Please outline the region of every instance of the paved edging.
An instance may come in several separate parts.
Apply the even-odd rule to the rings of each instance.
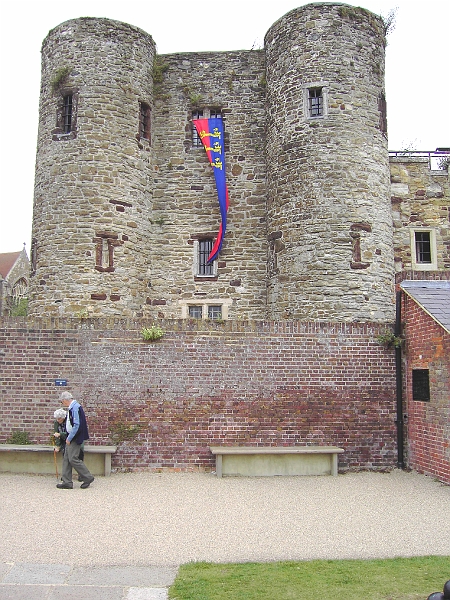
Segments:
[[[157,566],[137,567],[72,567],[67,564],[7,563],[0,563],[0,599],[5,600],[17,600],[24,598],[31,600],[48,600],[66,598],[77,598],[101,600],[168,600],[168,587],[173,583],[177,571],[177,567],[161,567]]]

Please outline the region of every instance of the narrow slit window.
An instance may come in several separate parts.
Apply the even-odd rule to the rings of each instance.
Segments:
[[[432,260],[431,251],[431,239],[430,232],[415,232],[416,263],[427,264],[431,264]]]
[[[412,372],[412,384],[413,400],[418,401],[430,401],[430,394],[429,373],[429,369],[414,369]]]
[[[323,97],[322,88],[310,88],[308,91],[308,111],[310,117],[314,117],[323,116]]]
[[[211,252],[213,245],[213,240],[209,238],[207,239],[199,240],[198,250],[199,254],[198,259],[198,275],[213,275],[214,273],[213,263],[208,263],[208,258]]]
[[[198,134],[198,133],[193,123],[192,126],[192,146],[195,147],[202,147],[202,141]],[[192,116],[192,120],[201,119],[203,118],[203,111],[193,111]]]
[[[66,134],[70,133],[72,129],[73,102],[73,95],[69,94],[64,96],[63,107],[63,132]]]
[[[387,134],[387,108],[385,95],[386,94],[382,93],[379,98],[379,102],[378,105],[380,116],[379,124],[380,129],[383,134]]]
[[[151,114],[150,107],[144,103],[140,103],[140,115],[139,130],[139,134],[141,138],[150,141],[150,130]]]

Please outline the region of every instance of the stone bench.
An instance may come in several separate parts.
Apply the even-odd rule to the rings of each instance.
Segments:
[[[54,449],[53,445],[28,445],[0,444],[0,472],[19,473],[55,474]],[[85,455],[84,462],[93,475],[100,475],[109,476],[111,473],[111,455],[116,452],[118,446],[103,446],[85,445],[84,449]],[[58,469],[59,474],[61,474],[62,466],[62,457],[61,452],[56,453]]]
[[[216,473],[218,477],[227,476],[273,476],[314,475],[327,475],[338,476],[338,454],[345,452],[342,448],[331,446],[306,446],[270,447],[210,446],[210,450],[216,458]]]

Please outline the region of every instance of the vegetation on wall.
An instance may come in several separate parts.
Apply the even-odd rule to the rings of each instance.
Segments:
[[[114,443],[119,444],[125,441],[130,441],[134,439],[138,434],[141,428],[141,424],[131,424],[124,420],[120,417],[118,417],[109,425],[109,429],[111,437]]]
[[[360,7],[346,6],[340,6],[338,9],[338,13],[341,18],[356,22],[362,22],[364,18],[368,18],[370,23],[375,27],[376,25],[375,21],[371,12],[366,9]],[[387,15],[379,15],[382,21],[384,34],[386,38],[395,29],[397,8],[393,8]]]
[[[50,86],[53,94],[57,92],[64,83],[70,73],[71,67],[65,66],[58,69],[52,78],[50,82]]]
[[[23,316],[27,316],[28,312],[28,298],[22,298],[20,299],[14,299],[11,301],[10,314],[12,317]]]
[[[152,70],[153,82],[155,84],[161,84],[163,81],[163,77],[164,73],[168,70],[169,66],[160,56],[156,56],[154,61]]]
[[[199,93],[194,91],[188,86],[187,85],[183,87],[183,91],[188,99],[192,107],[200,107],[204,102],[203,96]]]
[[[32,444],[31,439],[30,441],[28,432],[16,430],[12,432],[11,436],[7,441],[8,444],[23,445],[28,445]]]
[[[169,68],[169,64],[164,61],[160,56],[156,56],[154,60],[152,71],[153,84],[154,88],[154,94],[155,98],[163,100],[168,98],[171,96],[162,94],[162,86],[164,78],[164,75]]]
[[[381,15],[382,20],[383,22],[385,34],[386,36],[393,32],[395,28],[396,24],[396,15],[398,8],[398,7],[395,8],[390,10],[388,14],[385,16]]]
[[[142,328],[141,333],[142,339],[145,341],[156,341],[163,337],[164,333],[161,327],[157,326],[153,324],[151,327],[146,327]]]
[[[392,331],[387,331],[377,336],[377,340],[379,344],[389,348],[390,347],[398,348],[402,346],[404,339],[400,336],[396,336]]]

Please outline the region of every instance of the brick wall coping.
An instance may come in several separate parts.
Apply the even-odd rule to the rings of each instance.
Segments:
[[[161,327],[166,333],[175,332],[188,332],[197,333],[202,332],[217,333],[224,332],[245,333],[250,332],[272,334],[313,334],[323,332],[348,335],[356,333],[373,334],[385,329],[390,323],[366,322],[330,322],[320,321],[314,322],[292,321],[230,321],[217,322],[206,320],[190,320],[186,319],[170,320],[160,320],[151,322],[147,319],[128,319],[120,320],[116,318],[90,318],[81,320],[76,318],[50,318],[2,317],[0,321],[0,329],[29,331],[52,330],[56,332],[76,332],[81,330],[138,332],[144,327],[148,327],[154,323]]]

